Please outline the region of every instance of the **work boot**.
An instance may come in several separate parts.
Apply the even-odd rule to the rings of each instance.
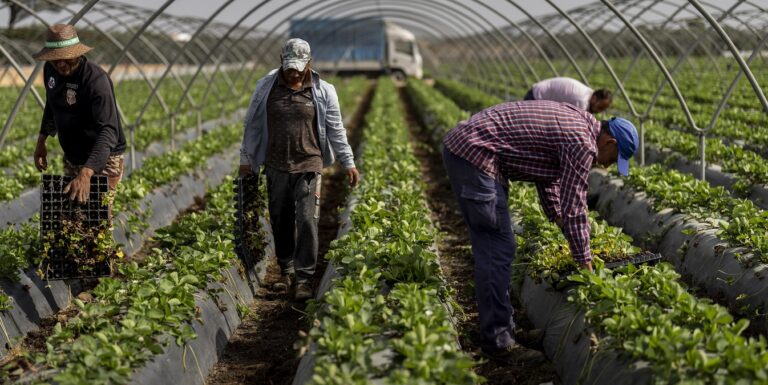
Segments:
[[[482,348],[483,355],[492,360],[500,363],[509,365],[532,364],[536,364],[544,362],[546,359],[545,355],[539,351],[526,348],[516,343],[515,343],[505,348],[495,349]]]
[[[289,272],[290,273],[283,273],[279,281],[273,284],[273,289],[276,291],[287,293],[292,286],[294,279],[294,274]]]
[[[296,289],[295,296],[295,300],[299,301],[303,301],[312,298],[313,291],[310,282],[299,282]]]

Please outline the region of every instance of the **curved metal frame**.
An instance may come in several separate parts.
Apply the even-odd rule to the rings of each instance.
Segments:
[[[58,0],[44,1],[72,14],[70,24],[81,20],[106,39],[118,52],[110,63],[109,74],[125,59],[137,68],[141,79],[152,89],[134,121],[129,123],[131,137],[153,101],[157,101],[171,122],[171,138],[175,130],[175,119],[186,102],[201,116],[201,107],[214,92],[219,103],[248,89],[258,66],[270,64],[266,54],[273,51],[289,19],[301,15],[329,15],[360,18],[385,17],[398,21],[436,40],[452,42],[437,47],[435,60],[450,59],[442,70],[459,71],[453,74],[465,80],[483,64],[510,89],[539,80],[540,67],[536,67],[528,55],[535,55],[555,77],[561,72],[553,61],[557,57],[565,59],[562,68],[571,67],[582,81],[587,83],[598,62],[602,63],[624,99],[631,115],[640,120],[641,148],[645,148],[643,122],[650,117],[663,89],[669,84],[689,126],[699,137],[702,178],[706,166],[705,136],[714,126],[742,77],[746,77],[764,112],[768,113],[768,101],[750,67],[768,41],[764,26],[767,9],[751,0],[739,0],[727,9],[701,0],[685,0],[684,4],[671,0],[603,0],[565,11],[550,0],[545,0],[555,12],[536,18],[523,6],[512,0],[505,3],[525,15],[527,20],[515,23],[503,10],[475,0],[476,8],[458,0],[392,0],[383,4],[366,0],[325,0],[299,6],[300,0],[272,10],[246,28],[247,20],[273,0],[263,0],[241,16],[235,24],[220,23],[214,19],[235,0],[226,0],[207,19],[172,17],[163,12],[176,0],[165,0],[156,11],[109,1],[91,0],[77,13]],[[739,67],[706,127],[698,126],[673,76],[684,63],[699,66],[706,62],[689,60],[698,46],[722,78],[720,63],[709,47],[724,44]],[[30,76],[26,78],[18,59],[26,51],[3,37],[0,41],[0,56],[9,62],[3,73],[14,72],[25,82],[0,134],[1,147],[27,94],[31,91],[40,107],[45,101],[32,86],[43,65],[37,62]],[[663,76],[645,112],[638,112],[624,86],[641,57],[649,56]],[[635,50],[610,44],[608,40],[596,41],[583,27],[586,21],[602,23],[596,31],[607,30],[610,23],[619,23],[619,29],[611,32],[614,38],[630,32],[643,48]],[[155,79],[149,76],[131,51],[139,41],[164,65],[163,73]],[[756,37],[752,54],[745,61],[723,26],[727,25],[746,30]],[[651,39],[635,27],[637,23],[660,25],[663,29],[674,24],[692,44],[680,43],[680,36],[670,36],[666,30]],[[171,109],[158,91],[168,75],[183,89],[183,94]],[[605,53],[631,58],[620,78]],[[702,19],[714,33],[697,33],[684,24],[688,17]],[[171,29],[192,34],[183,44],[169,38],[164,32]],[[188,61],[194,71],[189,79],[182,79],[176,65]],[[201,97],[195,101],[191,92],[201,75],[206,83]],[[42,23],[47,24],[39,14],[17,0],[10,0]],[[665,53],[678,60],[670,67],[666,66],[659,53]],[[282,19],[265,32],[256,29],[276,18]],[[575,57],[592,59],[585,73]],[[212,86],[220,75],[230,92]],[[506,23],[505,30],[490,21],[490,14]],[[163,40],[155,41],[147,38],[148,32],[161,36]],[[664,13],[658,10],[661,5],[672,7],[672,13]],[[650,22],[648,16],[660,17],[661,23]],[[124,45],[116,36],[131,36]],[[554,42],[545,49],[543,38]],[[114,22],[107,28],[100,27],[109,20]],[[517,43],[522,40],[529,42],[524,48]],[[640,161],[644,163],[644,151],[640,150]],[[661,47],[671,47],[672,51],[665,51]],[[172,50],[160,45],[171,44]],[[290,15],[277,17],[284,12]]]

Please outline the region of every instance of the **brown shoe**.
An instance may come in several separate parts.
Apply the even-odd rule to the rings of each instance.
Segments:
[[[482,349],[483,354],[490,359],[505,364],[537,364],[546,361],[546,357],[542,352],[526,348],[521,345],[515,343],[507,348],[497,349]]]
[[[273,284],[273,289],[276,291],[287,293],[290,288],[292,287],[294,279],[294,273],[286,273],[281,275],[281,280]]]
[[[306,282],[300,282],[297,286],[295,294],[295,300],[299,301],[303,301],[312,298],[313,291],[310,283]]]

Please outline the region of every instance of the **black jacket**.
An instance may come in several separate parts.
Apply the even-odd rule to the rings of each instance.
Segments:
[[[44,83],[46,91],[46,103],[40,133],[51,136],[58,134],[60,143],[66,157],[71,163],[91,168],[97,173],[103,170],[109,156],[121,154],[125,151],[126,143],[120,122],[111,79],[103,69],[82,57],[82,62],[73,75],[67,77],[61,76],[53,67],[51,63],[46,63],[44,67]]]

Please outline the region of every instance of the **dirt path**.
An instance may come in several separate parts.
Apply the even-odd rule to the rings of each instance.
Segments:
[[[424,129],[412,110],[405,89],[400,88],[401,99],[404,103],[407,122],[410,129],[416,155],[420,161],[424,180],[427,186],[428,203],[432,213],[432,219],[441,234],[438,244],[441,266],[446,280],[455,289],[455,299],[463,308],[465,316],[459,319],[460,344],[476,361],[483,360],[478,342],[478,311],[474,295],[473,264],[470,243],[467,230],[460,213],[444,169],[441,155],[436,151]],[[477,372],[488,380],[488,384],[511,384],[537,385],[550,382],[560,383],[550,362],[546,362],[535,366],[505,366],[492,361],[487,361],[478,366]],[[514,303],[516,313],[515,318],[516,323],[525,329],[532,327],[519,305]]]
[[[273,291],[268,287],[260,289],[258,296],[250,306],[251,314],[241,324],[230,339],[224,352],[208,377],[206,383],[210,385],[258,384],[279,385],[286,385],[292,382],[299,360],[294,344],[299,336],[299,331],[308,331],[307,321],[303,316],[304,303],[294,302],[291,297]],[[339,225],[338,216],[338,208],[344,205],[348,191],[346,174],[338,165],[323,175],[321,214],[319,226],[319,253],[317,270],[313,284],[316,290],[327,263],[324,257],[332,240],[335,239]],[[360,139],[360,133],[364,115],[368,109],[374,86],[371,85],[347,128],[352,149],[357,149]],[[280,277],[279,269],[274,259],[268,267],[266,280],[267,284],[277,282]]]

